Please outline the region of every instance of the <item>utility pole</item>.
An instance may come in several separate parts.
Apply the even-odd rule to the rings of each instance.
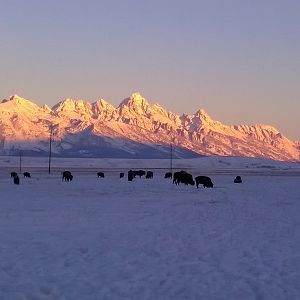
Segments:
[[[22,170],[22,153],[20,148],[19,153],[19,171],[21,174]]]
[[[51,171],[51,162],[52,146],[52,140],[53,128],[51,125],[50,130],[49,145],[49,155],[48,168],[48,172],[50,175]]]
[[[171,142],[170,147],[170,171],[172,174],[173,176],[173,145]]]

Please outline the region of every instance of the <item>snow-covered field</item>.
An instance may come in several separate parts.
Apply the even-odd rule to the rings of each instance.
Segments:
[[[19,158],[0,156],[0,299],[31,299],[134,299],[169,300],[196,299],[300,299],[300,163],[280,163],[268,160],[233,158],[206,158],[186,160],[174,160],[173,165],[175,169],[185,168],[194,175],[209,175],[216,186],[212,190],[187,186],[176,186],[163,176],[171,162],[167,160],[139,160],[53,159],[51,175],[47,173],[47,159],[22,158],[22,170],[31,172],[32,178],[22,178],[19,187],[11,182],[10,171],[19,171]],[[132,183],[119,178],[119,172],[127,172],[129,168],[142,168],[154,171],[154,178],[149,180],[136,178]],[[62,182],[60,172],[66,169],[71,170],[74,176],[73,182]],[[232,184],[235,175],[242,175],[243,184]],[[96,171],[104,171],[106,176],[103,180],[96,177]]]

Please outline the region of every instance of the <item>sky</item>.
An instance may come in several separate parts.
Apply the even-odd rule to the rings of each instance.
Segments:
[[[277,128],[290,139],[300,140],[300,4],[298,0],[160,0],[51,0],[0,0],[0,98],[4,99],[15,93],[40,105],[47,104],[51,106],[65,98],[84,99],[93,102],[101,97],[116,106],[125,98],[138,91],[151,103],[159,103],[168,110],[178,113],[193,113],[202,108],[214,119],[226,124],[268,124]]]

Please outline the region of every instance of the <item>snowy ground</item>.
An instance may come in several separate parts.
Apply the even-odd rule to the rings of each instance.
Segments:
[[[207,189],[174,185],[163,176],[170,162],[161,160],[144,161],[140,160],[125,161],[119,160],[53,160],[53,171],[51,175],[47,174],[47,159],[23,159],[22,171],[30,171],[33,177],[27,180],[22,178],[19,186],[13,185],[9,172],[18,170],[18,158],[0,157],[0,299],[114,299],[149,299],[153,300],[212,299],[300,299],[300,163],[279,163],[270,161],[228,158],[209,158],[173,161],[175,169],[187,168],[194,175],[209,175],[215,184],[214,189]],[[118,177],[120,171],[127,171],[129,167],[142,167],[155,171],[153,180],[135,179],[132,183]],[[61,182],[60,170],[71,169],[75,179],[69,183]],[[96,178],[95,170],[105,170],[106,178],[100,179]],[[242,175],[243,184],[232,184],[235,175]]]

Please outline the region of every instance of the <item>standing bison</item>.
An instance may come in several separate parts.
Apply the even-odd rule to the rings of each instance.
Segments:
[[[11,178],[15,178],[13,177],[17,176],[17,173],[15,172],[11,172]]]
[[[100,178],[98,177],[103,178],[104,178],[104,173],[102,172],[97,172],[97,177]]]
[[[62,181],[72,181],[73,177],[73,176],[70,171],[64,171],[62,174]]]
[[[171,172],[167,172],[167,174],[166,172],[164,178],[172,178],[172,173]]]
[[[19,185],[20,181],[19,176],[17,175],[13,177],[13,180],[14,184]]]
[[[131,170],[129,170],[128,173],[128,181],[132,181],[134,177],[134,172]]]
[[[153,172],[151,171],[147,171],[146,175],[146,179],[154,178],[153,177]]]
[[[28,172],[24,172],[23,174],[24,178],[31,178],[31,174]]]
[[[20,181],[18,174],[15,172],[11,172],[11,178],[13,178],[13,180],[14,184],[15,184],[19,185]]]
[[[138,171],[133,171],[133,177],[136,178],[134,177],[139,176],[140,178],[145,175],[146,175],[146,172],[143,170],[136,170]]]
[[[198,176],[196,177],[195,178],[196,186],[198,189],[199,184],[202,184],[204,188],[213,188],[213,184],[211,180],[212,179],[206,176]]]
[[[123,178],[124,176],[124,172],[121,172],[120,174],[120,178]]]
[[[234,183],[242,183],[242,181],[241,176],[236,176],[235,180],[234,178]]]
[[[179,185],[179,183],[182,183],[186,185],[190,184],[191,185],[195,185],[195,181],[193,179],[192,175],[188,173],[185,171],[181,171],[179,172],[175,172],[173,178],[173,183],[176,183],[174,184]]]

